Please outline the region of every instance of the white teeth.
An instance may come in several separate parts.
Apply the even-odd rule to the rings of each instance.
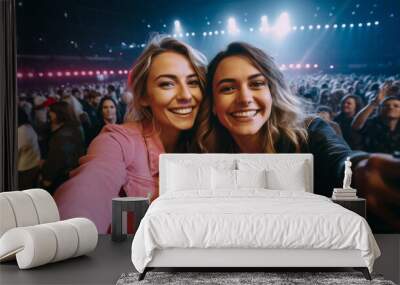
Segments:
[[[257,112],[256,110],[252,110],[252,111],[235,112],[232,113],[232,116],[237,117],[251,117],[255,116]]]
[[[181,114],[183,115],[190,114],[193,110],[194,109],[190,107],[188,108],[179,108],[171,109],[170,111],[177,114]]]

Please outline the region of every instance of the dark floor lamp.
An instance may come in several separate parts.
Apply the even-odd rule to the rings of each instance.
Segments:
[[[17,156],[17,98],[16,94],[17,90],[16,79],[16,23],[15,0],[0,0],[0,150],[0,191],[10,191],[18,189],[17,180],[17,170],[16,166]]]

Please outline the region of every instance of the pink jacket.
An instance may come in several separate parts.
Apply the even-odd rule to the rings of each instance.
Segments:
[[[54,197],[60,212],[61,219],[67,219],[75,217],[85,217],[93,221],[96,225],[99,233],[106,233],[111,223],[112,205],[112,198],[118,197],[121,189],[129,196],[136,196],[147,197],[148,193],[158,195],[158,171],[159,155],[165,151],[158,135],[153,131],[150,123],[127,123],[122,125],[106,125],[101,132],[90,145],[87,154],[79,159],[80,166],[70,173],[70,179],[60,186],[55,193]]]

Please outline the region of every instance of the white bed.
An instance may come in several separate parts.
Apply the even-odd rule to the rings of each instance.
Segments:
[[[358,215],[332,202],[328,198],[313,194],[313,160],[311,154],[165,154],[160,156],[160,197],[152,203],[139,227],[132,244],[132,261],[137,270],[142,273],[141,280],[149,269],[157,267],[295,267],[352,267],[361,269],[368,279],[375,260],[381,254],[366,220]]]

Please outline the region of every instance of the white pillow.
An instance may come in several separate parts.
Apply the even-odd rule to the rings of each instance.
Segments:
[[[236,170],[224,169],[220,169],[212,168],[212,189],[216,190],[217,189],[223,189],[236,190],[237,188]]]
[[[197,189],[211,189],[211,168],[203,166],[201,167],[191,166],[187,166],[170,162],[168,166],[167,189],[171,191],[181,191]]]
[[[266,170],[264,169],[262,170],[236,170],[237,180],[237,187],[240,188],[267,188],[267,181]]]
[[[271,170],[266,171],[267,189],[277,190],[300,191],[307,192],[305,187],[306,183],[304,172],[304,170],[300,167],[289,170],[289,172],[285,171]]]

